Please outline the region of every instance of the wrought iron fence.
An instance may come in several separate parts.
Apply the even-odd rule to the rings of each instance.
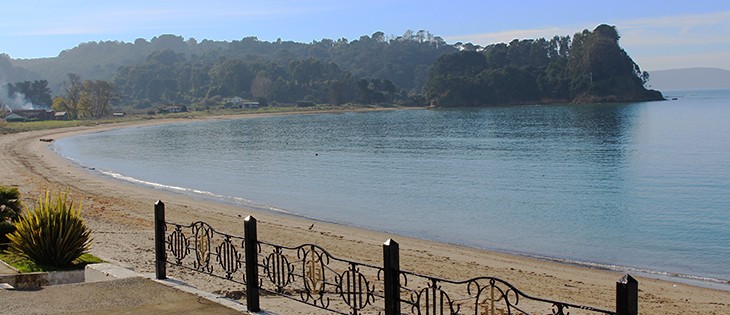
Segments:
[[[167,253],[171,264],[242,284],[246,281],[244,271],[243,250],[244,246],[242,237],[218,232],[205,222],[199,221],[188,225],[184,225],[166,222],[165,227],[171,231],[166,237],[165,241]]]
[[[608,314],[629,315],[638,314],[638,282],[627,275],[616,283],[616,310],[612,311],[530,296],[502,279],[491,277],[478,277],[462,281],[455,281],[401,270],[399,265],[399,244],[389,239],[383,245],[383,266],[376,266],[334,256],[318,245],[310,244],[289,247],[258,240],[255,219],[249,215],[244,221],[244,236],[239,236],[218,232],[208,224],[200,221],[185,225],[165,221],[165,205],[159,200],[155,205],[155,231],[156,277],[165,280],[167,265],[185,268],[245,285],[247,308],[252,311],[260,311],[259,290],[279,295],[318,308],[341,314],[473,314],[477,315],[530,314]]]
[[[375,303],[383,298],[383,282],[381,278],[382,268],[336,257],[332,255],[322,248],[313,244],[305,244],[295,247],[287,247],[275,244],[259,241],[259,251],[258,256],[262,270],[260,288],[267,291],[320,308],[343,314],[382,313],[382,303]]]
[[[461,281],[457,281],[422,275],[406,271],[402,271],[405,281],[403,289],[407,294],[407,299],[401,301],[406,305],[406,311],[412,314],[483,314],[487,315],[510,314],[570,314],[570,310],[579,310],[593,314],[616,314],[614,312],[591,307],[533,297],[524,293],[506,281],[492,277],[479,277]]]

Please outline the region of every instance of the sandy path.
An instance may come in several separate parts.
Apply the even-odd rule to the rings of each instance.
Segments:
[[[453,279],[465,279],[485,275],[495,276],[506,280],[530,295],[612,310],[615,304],[615,282],[623,275],[616,272],[581,267],[421,240],[344,226],[252,211],[104,178],[74,165],[49,150],[47,143],[38,141],[39,138],[57,138],[121,127],[116,125],[40,131],[0,136],[0,185],[18,185],[26,202],[31,202],[46,189],[62,191],[68,188],[73,199],[83,201],[83,213],[94,234],[93,253],[105,259],[129,265],[141,272],[154,272],[153,228],[153,203],[160,198],[167,204],[167,220],[184,223],[202,220],[211,224],[217,230],[233,234],[242,232],[242,217],[251,214],[259,221],[259,239],[290,246],[315,242],[336,256],[361,261],[369,261],[378,264],[382,256],[382,243],[389,238],[395,238],[401,245],[401,269]],[[730,292],[703,288],[683,284],[637,277],[640,283],[640,314],[730,314]],[[170,268],[170,274],[204,290],[238,290],[236,285]],[[296,303],[273,299],[262,301],[262,308],[279,313],[311,313],[315,311]],[[152,121],[133,124],[159,124],[171,121]],[[309,231],[312,222],[316,226]]]

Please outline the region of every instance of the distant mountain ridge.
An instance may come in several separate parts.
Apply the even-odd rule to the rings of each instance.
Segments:
[[[425,31],[407,31],[401,36],[386,37],[382,31],[350,41],[344,38],[301,43],[278,40],[274,42],[262,41],[253,36],[229,42],[201,41],[168,34],[147,40],[139,39],[131,43],[115,41],[89,42],[60,53],[58,57],[35,59],[14,59],[0,53],[0,81],[39,80],[46,82],[51,95],[64,96],[54,101],[59,107],[68,102],[78,107],[75,95],[63,92],[64,81],[105,81],[114,88],[118,104],[128,110],[144,111],[169,104],[187,104],[196,110],[216,106],[235,106],[230,99],[254,100],[266,105],[310,103],[319,104],[383,104],[451,106],[485,106],[515,104],[630,102],[664,99],[660,92],[645,89],[647,75],[619,45],[619,36],[615,26],[601,24],[592,31],[585,29],[570,36],[519,40],[482,46],[465,43],[447,44],[442,38]]]
[[[693,67],[695,68],[687,68],[650,71],[650,75],[649,84],[651,88],[662,91],[663,90],[703,89],[717,89],[730,88],[730,70],[715,68]]]

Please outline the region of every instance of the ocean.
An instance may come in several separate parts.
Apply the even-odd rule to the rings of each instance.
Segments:
[[[577,104],[493,107],[477,109],[408,110],[354,113],[308,114],[192,122],[112,130],[57,140],[52,147],[60,154],[100,174],[139,184],[249,207],[454,244],[598,267],[725,284],[730,278],[730,90],[665,91],[668,101],[621,104]]]

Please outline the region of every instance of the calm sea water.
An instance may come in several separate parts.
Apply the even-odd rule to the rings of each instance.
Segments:
[[[507,252],[599,265],[727,281],[730,277],[730,90],[666,92],[674,101],[625,104],[524,106],[447,110],[423,110],[282,116],[178,124],[115,130],[56,141],[55,150],[78,163],[123,180],[296,215],[423,238]]]

